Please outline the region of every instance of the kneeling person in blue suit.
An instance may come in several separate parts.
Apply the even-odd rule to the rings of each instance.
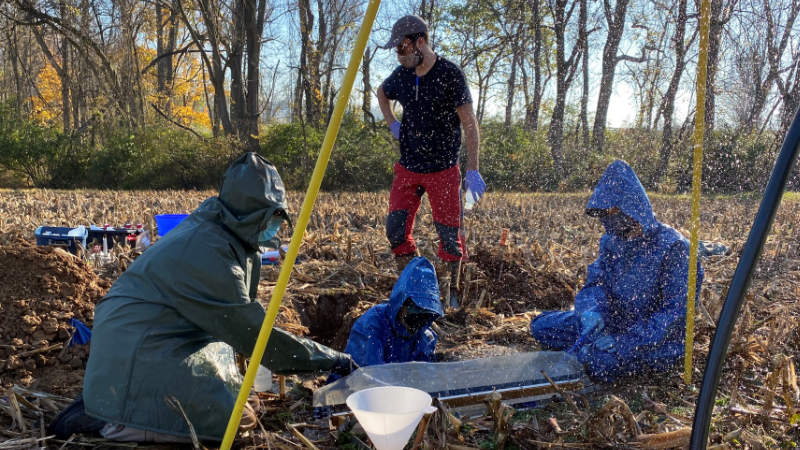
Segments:
[[[356,321],[351,331],[345,352],[351,355],[355,362],[360,366],[399,362],[420,361],[433,361],[434,353],[438,338],[431,326],[434,320],[443,316],[443,311],[434,266],[425,257],[416,257],[406,266],[393,288],[389,301],[372,307]]]
[[[586,207],[586,214],[599,219],[606,230],[600,241],[598,258],[588,267],[586,283],[576,296],[574,311],[545,311],[531,321],[531,333],[546,349],[566,351],[575,355],[594,378],[610,382],[623,375],[635,375],[651,370],[667,370],[682,358],[684,351],[689,243],[677,230],[657,221],[644,188],[630,166],[618,160],[610,164],[599,181]],[[698,260],[697,293],[699,297],[703,274]]]

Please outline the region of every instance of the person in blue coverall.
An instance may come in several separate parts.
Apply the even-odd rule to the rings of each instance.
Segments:
[[[586,214],[599,219],[606,230],[600,241],[598,258],[588,267],[586,283],[576,296],[574,311],[545,311],[531,321],[531,333],[546,349],[566,351],[576,356],[591,376],[602,381],[610,382],[623,375],[636,375],[648,371],[667,370],[682,358],[684,351],[689,243],[677,230],[657,221],[644,188],[630,166],[619,159],[609,165],[599,181],[586,207]],[[699,297],[703,273],[698,259],[697,293]]]
[[[405,267],[393,288],[389,301],[372,307],[357,320],[352,328],[345,350],[359,366],[364,366],[398,362],[421,361],[433,361],[438,337],[431,327],[434,320],[443,316],[443,309],[440,301],[438,284],[434,267],[430,261],[423,257],[416,257]]]

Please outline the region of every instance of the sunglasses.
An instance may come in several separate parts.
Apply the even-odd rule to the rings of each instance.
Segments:
[[[405,39],[399,43],[396,48],[396,52],[401,55],[403,55],[410,42],[410,38],[403,38]]]

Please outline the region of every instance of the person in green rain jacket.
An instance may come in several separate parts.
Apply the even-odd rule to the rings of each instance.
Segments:
[[[288,220],[284,187],[275,167],[256,153],[247,153],[234,162],[226,171],[218,196],[209,198],[167,235],[146,251],[122,274],[96,308],[89,357],[85,375],[82,399],[63,412],[51,426],[50,432],[63,436],[78,432],[99,431],[108,438],[122,440],[141,440],[156,435],[160,441],[187,438],[190,434],[187,418],[201,440],[222,440],[242,379],[235,362],[235,353],[250,356],[266,312],[256,298],[261,263],[258,246],[277,246],[276,234],[283,220]],[[279,374],[330,371],[346,374],[354,367],[348,355],[274,328],[261,364]],[[185,419],[176,405],[186,413]]]

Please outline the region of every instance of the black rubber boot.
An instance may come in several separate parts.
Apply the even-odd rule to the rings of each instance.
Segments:
[[[48,426],[47,433],[50,435],[55,435],[57,439],[68,439],[72,434],[81,433],[97,433],[107,422],[89,416],[86,414],[82,397],[79,395],[75,401],[57,415],[53,422]]]
[[[450,288],[449,297],[449,307],[456,309],[460,308],[460,277],[461,261],[448,262],[450,279],[449,290]]]

